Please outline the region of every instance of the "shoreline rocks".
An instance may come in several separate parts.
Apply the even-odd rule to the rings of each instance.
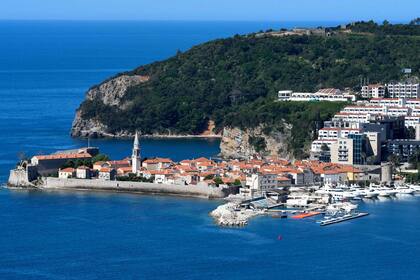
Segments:
[[[214,210],[210,214],[218,225],[223,226],[244,226],[248,224],[249,219],[265,213],[263,210],[243,209],[237,203],[231,202],[227,203],[219,206]]]

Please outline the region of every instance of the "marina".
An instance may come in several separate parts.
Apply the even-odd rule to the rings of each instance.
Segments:
[[[372,201],[383,201],[396,199],[400,197],[414,196],[420,193],[420,188],[416,185],[412,185],[400,183],[394,186],[386,186],[370,184],[369,186],[363,187],[354,184],[348,185],[343,184],[335,185],[314,186],[307,188],[294,188],[281,198],[277,197],[276,200],[264,194],[255,198],[250,198],[238,195],[231,195],[225,199],[230,202],[220,206],[210,213],[218,225],[226,227],[235,226],[248,226],[249,220],[258,216],[268,215],[274,218],[291,218],[294,220],[300,220],[317,216],[323,217],[315,222],[322,226],[331,225],[348,221],[364,217],[370,214],[367,212],[359,212],[358,209],[360,203]]]

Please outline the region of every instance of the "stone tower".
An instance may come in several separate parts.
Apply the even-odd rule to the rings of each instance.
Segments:
[[[141,161],[140,148],[138,132],[136,131],[133,145],[132,158],[132,173],[137,174],[141,167]]]

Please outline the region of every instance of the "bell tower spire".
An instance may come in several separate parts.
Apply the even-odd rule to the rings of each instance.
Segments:
[[[141,167],[141,159],[140,148],[138,131],[136,131],[135,134],[133,146],[132,155],[132,173],[137,174]]]

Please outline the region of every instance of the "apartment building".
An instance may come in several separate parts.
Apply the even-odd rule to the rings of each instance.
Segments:
[[[355,133],[360,132],[360,129],[356,128],[342,128],[331,127],[327,128],[323,128],[319,130],[318,135],[318,139],[330,139],[343,138],[347,137],[350,133]]]
[[[307,92],[294,92],[290,90],[283,90],[278,92],[278,100],[281,101],[323,101],[338,102],[342,102],[355,101],[356,97],[354,94],[341,92],[341,90],[332,88],[327,88],[325,89],[321,89],[315,93]]]
[[[407,81],[405,82],[392,82],[386,85],[390,97],[395,98],[419,98],[419,83],[411,82],[412,81]]]
[[[412,154],[413,154],[418,150],[420,149],[420,141],[416,140],[408,139],[404,139],[400,140],[393,140],[388,142],[387,145],[387,157],[391,156],[389,155],[394,155],[398,156],[401,162],[407,162]]]
[[[361,93],[362,97],[367,98],[380,98],[385,97],[385,95],[386,89],[384,85],[378,84],[369,84],[371,85],[366,85],[362,87]]]
[[[352,165],[355,164],[362,165],[368,163],[375,163],[379,162],[381,158],[381,143],[379,133],[375,132],[369,132],[365,133],[360,133],[350,134],[345,138],[339,138],[336,143],[331,144],[331,162],[334,163],[348,164]]]

